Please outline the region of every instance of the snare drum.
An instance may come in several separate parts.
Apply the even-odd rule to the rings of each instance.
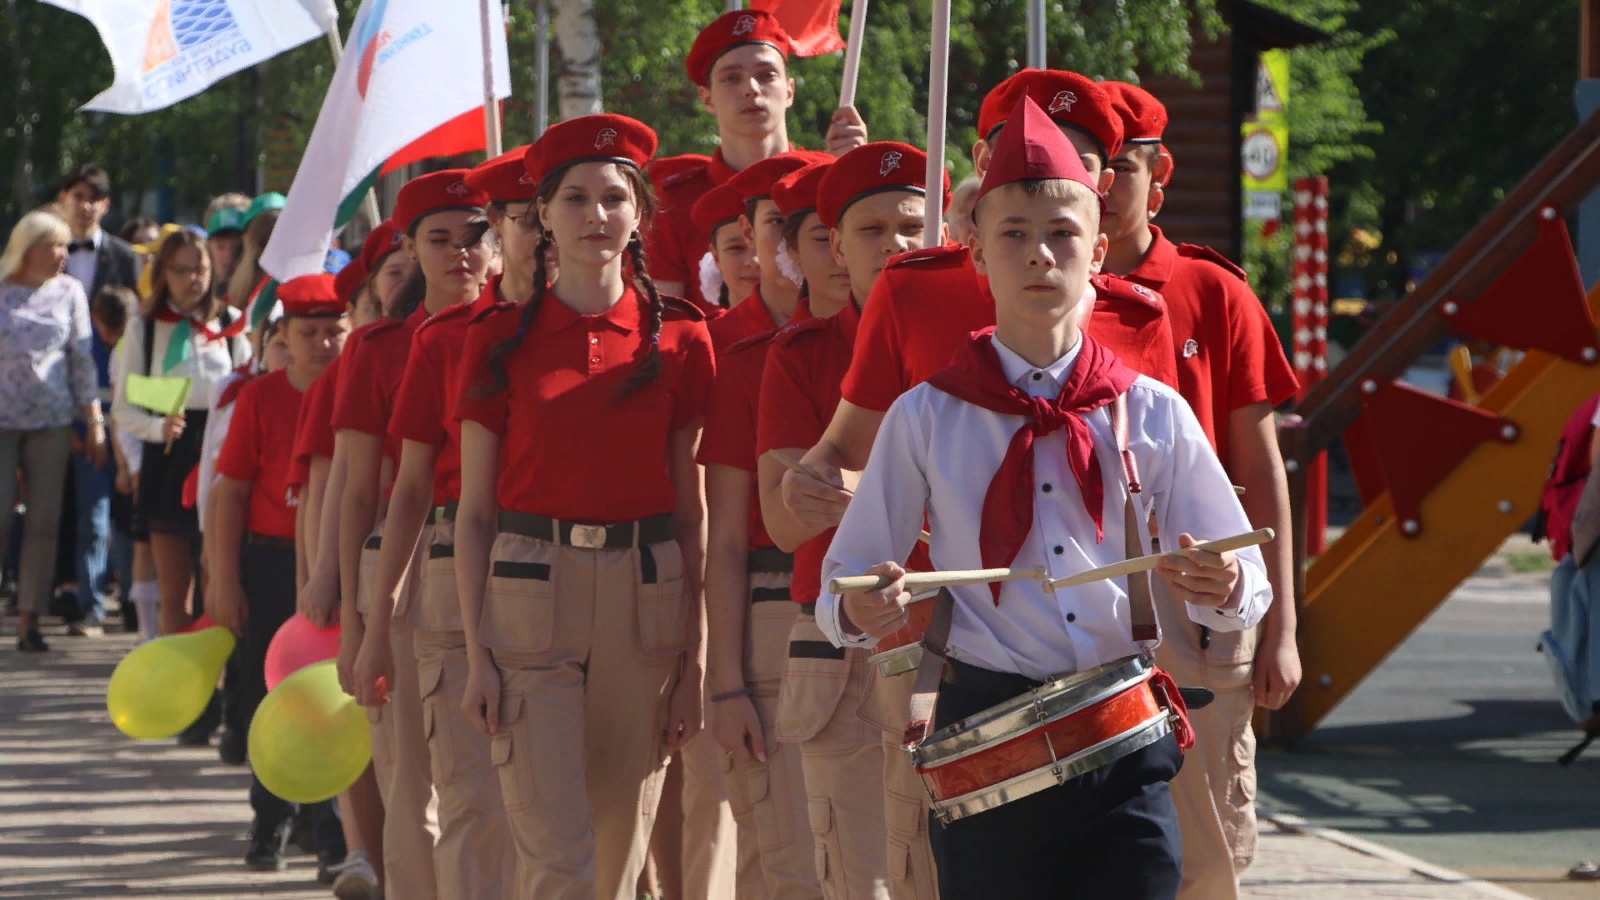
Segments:
[[[1145,656],[1132,656],[1058,679],[936,731],[909,746],[911,757],[932,798],[934,812],[947,824],[1058,785],[1122,758],[1165,737],[1177,727],[1187,731],[1182,704],[1170,679]]]

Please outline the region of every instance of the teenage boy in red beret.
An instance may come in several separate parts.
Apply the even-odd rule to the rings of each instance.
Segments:
[[[1109,241],[1105,268],[1159,292],[1167,299],[1177,357],[1178,389],[1188,401],[1234,482],[1246,489],[1240,500],[1253,524],[1291,533],[1287,488],[1272,408],[1295,393],[1297,384],[1264,308],[1247,283],[1243,271],[1210,248],[1171,242],[1153,222],[1175,167],[1161,140],[1168,113],[1156,97],[1133,84],[1106,83],[1124,120],[1125,146],[1110,164],[1115,174],[1101,226]],[[1257,831],[1253,798],[1235,789],[1242,779],[1254,779],[1254,739],[1250,724],[1255,705],[1279,709],[1300,680],[1300,667],[1295,640],[1291,543],[1278,540],[1264,554],[1275,595],[1284,601],[1271,605],[1259,628],[1219,633],[1183,621],[1169,592],[1157,590],[1158,611],[1170,626],[1156,660],[1179,681],[1212,689],[1216,701],[1191,713],[1197,744],[1172,787],[1183,835],[1184,871],[1180,896],[1194,900],[1224,900],[1238,896],[1237,876],[1253,859]]]
[[[686,70],[704,109],[716,117],[719,147],[711,156],[689,155],[656,160],[649,170],[661,205],[645,237],[650,270],[662,292],[685,297],[699,304],[713,300],[701,296],[695,268],[708,245],[708,234],[693,222],[692,207],[702,195],[749,165],[791,149],[787,134],[786,115],[794,100],[795,81],[787,74],[787,59],[793,43],[774,15],[763,10],[733,10],[712,21],[699,33],[686,58]],[[826,151],[837,156],[867,141],[866,125],[852,106],[835,110],[826,138]]]
[[[1000,137],[974,207],[973,261],[989,279],[997,325],[968,337],[948,366],[895,400],[822,568],[823,579],[865,571],[893,581],[879,592],[819,597],[816,621],[835,646],[868,646],[906,621],[905,559],[928,516],[934,567],[941,570],[1040,564],[1055,578],[1119,560],[1142,543],[1143,522],[1153,515],[1170,546],[1192,547],[1195,536],[1218,537],[1248,530],[1247,520],[1197,421],[1176,391],[1130,369],[1081,327],[1089,278],[1105,258],[1106,240],[1099,232],[1100,185],[1040,106],[1023,96]],[[1174,731],[1079,776],[1034,792],[1015,784],[1000,805],[955,818],[940,830],[941,896],[952,898],[1062,896],[1172,898],[1181,878],[1178,825],[1167,783],[1181,765],[1182,705],[1173,701]],[[1049,592],[1036,580],[956,586],[933,727],[944,728],[1062,676],[1145,653],[1160,635],[1137,638],[1129,625],[1137,586],[1115,579]],[[1229,631],[1251,626],[1271,600],[1258,551],[1223,554],[1196,551],[1163,561],[1158,573],[1186,605],[1187,618]],[[1123,455],[1136,460],[1143,493],[1132,497]],[[1126,402],[1126,439],[1116,437],[1110,408]],[[1153,702],[1150,680],[1127,684]]]
[[[296,420],[304,391],[339,352],[348,328],[345,305],[336,294],[333,275],[317,274],[290,279],[278,288],[291,357],[289,367],[250,380],[239,392],[229,429],[215,467],[219,477],[213,488],[213,530],[208,534],[209,558],[208,612],[220,624],[241,635],[236,654],[241,682],[233,700],[242,705],[242,721],[248,722],[266,694],[264,662],[268,646],[280,626],[295,612],[295,491],[287,482]],[[252,775],[250,798],[255,817],[245,864],[257,870],[283,870],[285,848],[297,805],[274,796]],[[325,801],[311,818],[321,866],[338,864],[345,855],[345,842],[332,801]]]
[[[802,233],[813,225],[825,227],[833,260],[847,270],[851,297],[828,319],[791,326],[776,337],[763,374],[756,444],[764,519],[777,545],[795,552],[795,574],[790,593],[801,606],[792,628],[776,719],[776,738],[800,744],[810,804],[830,826],[816,833],[819,873],[831,896],[935,898],[937,889],[927,830],[927,796],[898,743],[904,728],[912,676],[882,677],[867,659],[871,650],[834,648],[818,629],[813,610],[820,586],[818,575],[829,535],[789,515],[777,493],[783,467],[769,451],[778,450],[797,456],[817,440],[838,402],[839,385],[860,320],[859,298],[868,297],[889,258],[924,246],[924,228],[926,155],[899,142],[873,142],[842,156],[818,181],[814,212],[797,224]],[[949,199],[946,179],[935,202]]]

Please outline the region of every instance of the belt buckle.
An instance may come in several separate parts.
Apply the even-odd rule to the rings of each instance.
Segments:
[[[587,525],[573,524],[570,533],[570,544],[575,547],[587,549],[605,549],[607,541],[607,527],[602,525]]]

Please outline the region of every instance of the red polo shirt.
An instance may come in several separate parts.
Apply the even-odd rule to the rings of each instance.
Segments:
[[[389,434],[395,443],[408,440],[433,446],[435,450],[433,504],[439,505],[458,498],[460,491],[460,427],[451,407],[457,394],[459,365],[469,325],[473,318],[497,304],[500,276],[493,276],[473,304],[454,304],[421,324],[414,333],[389,424]]]
[[[832,317],[810,320],[787,327],[774,336],[761,381],[756,447],[757,456],[774,449],[807,449],[819,442],[841,399],[841,384],[849,368],[861,317],[853,301]],[[800,603],[814,602],[820,592],[820,565],[833,538],[834,529],[828,529],[796,547],[794,572],[790,589],[792,599]]]
[[[383,438],[384,456],[398,460],[398,442],[390,435],[388,426],[396,393],[403,375],[414,332],[429,316],[425,306],[421,304],[404,320],[378,322],[351,355],[338,386],[333,410],[332,427],[335,432],[347,429]]]
[[[756,478],[756,437],[758,405],[762,376],[773,332],[769,331],[745,339],[717,351],[717,369],[697,459],[701,465],[725,465],[750,473],[751,490],[748,535],[751,548],[774,546],[764,526],[760,506],[759,485]],[[753,297],[745,303],[760,301]]]
[[[549,294],[542,300],[520,345],[504,359],[509,386],[489,394],[488,358],[495,345],[517,334],[524,309],[493,309],[468,327],[456,413],[458,418],[476,422],[502,438],[496,500],[501,508],[591,524],[626,522],[673,511],[677,502],[668,466],[668,445],[672,434],[697,424],[705,414],[715,370],[710,339],[697,310],[669,301],[658,340],[663,368],[654,380],[623,398],[621,388],[650,344],[644,329],[645,301],[630,287],[607,312],[582,316]]]
[[[710,248],[710,236],[693,222],[691,211],[694,203],[708,191],[732,177],[736,172],[725,163],[719,148],[707,162],[690,165],[661,178],[654,184],[660,206],[643,238],[649,272],[653,279],[682,283],[688,299],[701,308],[715,308],[715,298],[704,298],[699,291],[699,260]]]
[[[706,324],[715,350],[720,354],[733,345],[756,335],[769,335],[780,327],[762,298],[759,288],[718,318]],[[790,322],[801,320],[810,316],[804,297],[798,303]]]
[[[843,385],[843,398],[860,407],[885,412],[898,396],[947,366],[970,333],[994,325],[994,300],[964,247],[946,246],[896,256],[881,272],[864,309],[851,367]],[[1173,386],[1176,382],[1170,328],[1165,316],[1165,305],[1160,296],[1109,275],[1092,278],[1098,294],[1086,330],[1137,371]]]
[[[298,490],[289,480],[294,436],[290,424],[297,420],[304,395],[289,382],[286,370],[279,370],[253,379],[240,390],[226,437],[216,463],[216,472],[227,477],[250,483],[247,529],[258,534],[290,539],[294,537]]]
[[[1124,277],[1160,292],[1167,302],[1172,331],[1179,390],[1188,401],[1225,466],[1228,462],[1229,415],[1237,409],[1265,401],[1275,406],[1293,395],[1299,388],[1265,308],[1246,282],[1243,271],[1210,249],[1193,245],[1175,245],[1153,226],[1154,240],[1142,262]]]

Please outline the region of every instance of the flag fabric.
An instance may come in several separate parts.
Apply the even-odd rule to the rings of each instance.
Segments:
[[[486,134],[482,105],[442,124],[392,155],[382,167],[379,174],[384,175],[402,167],[425,159],[485,150]]]
[[[841,0],[751,0],[750,7],[766,11],[776,16],[794,42],[796,54],[803,57],[815,56],[843,49],[847,44],[838,31]]]
[[[388,159],[441,125],[483,107],[485,89],[481,79],[483,52],[479,0],[363,0],[274,232],[260,258],[261,267],[279,281],[322,270],[326,251],[334,232],[350,220]],[[489,2],[492,66],[495,97],[510,96],[510,79],[500,2]]]
[[[136,114],[160,109],[199,93],[224,77],[323,35],[330,28],[337,28],[337,12],[331,0],[43,0],[45,2],[88,19],[98,31],[115,67],[113,85],[84,105],[81,110]]]

